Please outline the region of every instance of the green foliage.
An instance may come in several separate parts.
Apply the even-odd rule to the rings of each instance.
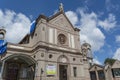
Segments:
[[[113,65],[113,63],[117,60],[110,58],[106,58],[104,62],[104,64],[108,64]]]

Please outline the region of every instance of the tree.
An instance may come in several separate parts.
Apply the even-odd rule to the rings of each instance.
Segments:
[[[106,58],[104,62],[104,64],[108,64],[113,65],[113,63],[117,60],[110,58]]]

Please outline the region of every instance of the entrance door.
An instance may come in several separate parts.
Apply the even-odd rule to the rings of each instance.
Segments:
[[[62,80],[67,80],[67,67],[69,66],[65,65],[59,65],[59,79]]]
[[[15,59],[11,59],[5,62],[5,70],[4,68],[5,72],[4,70],[5,80],[34,80],[34,68],[35,66],[33,64],[31,65],[25,62],[25,61],[21,59],[13,60]]]
[[[19,69],[19,65],[16,63],[10,63],[12,64],[7,64],[7,71],[6,76],[6,80],[17,80],[18,76]]]

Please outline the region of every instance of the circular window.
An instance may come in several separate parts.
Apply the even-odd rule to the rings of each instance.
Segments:
[[[49,58],[52,58],[54,56],[51,54],[50,53]]]
[[[36,55],[32,56],[35,58],[36,58]]]
[[[35,33],[35,36],[37,36],[37,33]]]
[[[73,62],[74,61],[77,59],[73,58]]]
[[[63,34],[59,34],[58,36],[58,40],[60,44],[65,44],[66,40],[66,36]]]

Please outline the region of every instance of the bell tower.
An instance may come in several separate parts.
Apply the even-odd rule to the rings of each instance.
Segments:
[[[90,66],[93,64],[93,58],[91,49],[91,45],[90,44],[85,42],[86,43],[83,43],[81,47],[84,60],[87,60],[89,62]]]

